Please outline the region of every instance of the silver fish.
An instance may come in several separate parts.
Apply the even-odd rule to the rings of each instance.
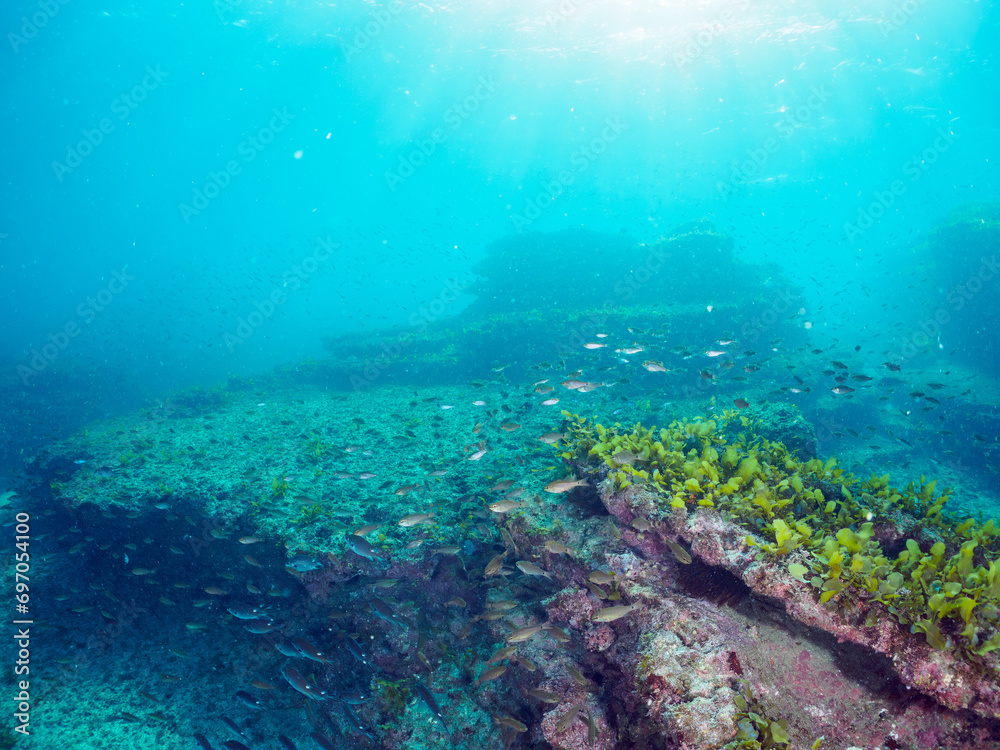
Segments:
[[[306,572],[322,568],[322,564],[318,562],[310,556],[302,554],[296,554],[286,562],[286,566],[294,569],[299,572]]]
[[[347,542],[349,549],[358,555],[373,561],[382,560],[382,557],[379,555],[365,538],[354,534],[347,535]]]
[[[418,695],[428,708],[436,719],[440,722],[446,732],[450,731],[444,719],[439,706],[433,694],[423,683],[417,682],[414,687]]]

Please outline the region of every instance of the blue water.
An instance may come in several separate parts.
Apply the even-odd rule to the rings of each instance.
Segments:
[[[666,1],[627,4],[595,1],[268,3],[238,0],[198,3],[44,1],[7,3],[0,12],[0,164],[0,253],[1,479],[13,482],[32,454],[96,421],[163,404],[181,389],[215,387],[337,357],[341,341],[420,327],[431,304],[435,324],[459,319],[476,302],[475,267],[498,244],[542,233],[556,243],[564,230],[587,230],[628,246],[652,242],[691,221],[703,221],[732,238],[737,259],[774,265],[796,294],[799,373],[817,373],[832,360],[865,349],[852,371],[891,376],[883,367],[922,330],[929,335],[901,358],[958,392],[968,373],[977,372],[978,406],[913,414],[916,432],[926,436],[911,474],[943,464],[959,472],[974,493],[996,487],[996,418],[1000,349],[989,279],[975,314],[923,328],[936,309],[955,311],[954,288],[979,272],[975,256],[934,257],[924,242],[957,208],[1000,200],[996,5],[985,0],[832,2]],[[838,439],[820,437],[824,453],[842,449],[885,409],[908,413],[907,383],[881,403],[875,390],[831,413],[828,383],[793,401]],[[483,358],[480,378],[504,364],[530,383],[532,366],[498,350]],[[640,378],[610,407],[630,408],[654,389]],[[517,296],[490,301],[494,310],[517,309]],[[739,288],[744,279],[718,275],[718,289]],[[557,319],[565,303],[550,301],[543,315]],[[584,269],[597,261],[582,252],[573,262]],[[687,341],[681,331],[676,343],[705,348],[711,341]],[[658,404],[677,397],[657,390]]]

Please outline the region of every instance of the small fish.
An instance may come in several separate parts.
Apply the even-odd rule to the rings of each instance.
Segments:
[[[433,518],[435,514],[431,513],[414,513],[406,516],[398,522],[399,526],[406,528],[412,527],[421,524],[434,524]]]
[[[587,679],[576,667],[571,664],[567,664],[566,668],[572,679],[581,687],[586,687],[590,684]]]
[[[449,607],[454,606],[459,608],[463,608],[467,607],[467,602],[460,597],[456,596],[444,604],[445,607]]]
[[[543,631],[561,643],[568,643],[571,639],[570,634],[560,628],[549,622],[542,625]]]
[[[428,708],[437,721],[439,721],[446,732],[450,731],[445,721],[440,708],[433,694],[427,686],[421,682],[415,682],[414,688],[418,696]]]
[[[432,554],[458,555],[457,554],[462,551],[460,546],[452,545],[448,545],[443,547],[437,548],[432,550]]]
[[[235,698],[247,706],[253,709],[262,711],[267,709],[259,701],[250,694],[245,691],[240,690],[235,693]]]
[[[510,633],[506,639],[506,643],[519,643],[528,640],[537,634],[542,631],[542,625],[534,625],[520,628]]]
[[[567,439],[567,434],[556,432],[550,432],[544,434],[537,439],[540,441],[549,445],[557,445],[559,442]]]
[[[556,725],[555,732],[558,733],[565,731],[576,717],[581,709],[581,705],[579,704],[572,708],[565,714],[562,717]]]
[[[596,741],[598,735],[596,723],[594,719],[592,711],[588,709],[587,713],[588,735],[588,745],[593,746]]]
[[[278,737],[278,741],[285,750],[298,750],[295,744],[286,736],[281,733]]]
[[[400,617],[387,602],[378,597],[372,597],[368,603],[370,608],[375,616],[385,621],[395,625],[405,630],[405,624]]]
[[[581,479],[564,479],[551,482],[544,487],[545,491],[553,494],[564,493],[578,487],[589,486],[588,481]]]
[[[381,528],[381,524],[367,524],[357,529],[352,533],[357,536],[364,537],[377,530]]]
[[[595,584],[589,581],[584,581],[584,583],[587,587],[594,595],[600,599],[605,600],[609,599],[609,594],[604,590]]]
[[[631,524],[634,529],[643,533],[647,532],[653,529],[652,524],[648,520],[641,516],[636,516],[633,520]]]
[[[136,568],[131,571],[133,575],[138,576],[147,576],[152,575],[156,573],[156,569]]]
[[[559,403],[559,398],[551,398],[545,400],[541,402],[541,405],[547,406],[551,406]]]
[[[255,680],[251,682],[252,686],[258,689],[267,690],[273,690],[277,687],[265,681]]]
[[[525,507],[525,503],[519,503],[512,500],[501,500],[488,506],[489,510],[498,514],[502,514]]]
[[[605,573],[601,571],[593,571],[588,576],[588,580],[599,585],[606,585],[612,583],[616,580],[616,575]]]
[[[304,638],[298,636],[291,638],[292,645],[305,657],[314,661],[325,664],[330,664],[331,660],[316,648],[314,645]]]
[[[302,554],[296,554],[286,562],[286,566],[295,570],[301,573],[323,568],[322,564],[318,562],[310,556]]]
[[[288,665],[281,667],[281,673],[293,688],[304,695],[309,699],[318,701],[325,698],[325,693],[310,683],[295,669]]]
[[[638,460],[638,456],[630,451],[620,450],[612,455],[612,461],[621,465],[632,465]]]
[[[664,541],[681,563],[686,564],[690,564],[692,561],[692,557],[685,549],[675,542],[666,538]]]
[[[602,609],[596,612],[591,618],[593,622],[612,622],[628,615],[639,607],[637,605],[630,605],[626,606],[615,606]]]
[[[749,407],[749,402],[742,398],[738,398],[734,400],[734,404],[740,409],[745,409]]]
[[[369,660],[360,643],[354,638],[348,635],[345,639],[345,645],[347,649],[358,661],[367,666],[369,665]]]
[[[494,721],[498,724],[508,727],[519,733],[527,732],[527,726],[521,722],[509,717],[494,717]]]
[[[497,679],[503,675],[507,671],[508,667],[504,665],[499,665],[489,669],[482,673],[482,674],[475,684],[477,686]]]
[[[516,565],[525,575],[549,578],[555,578],[554,574],[551,573],[542,569],[533,563],[526,561],[518,561]]]
[[[498,651],[489,659],[487,663],[490,664],[508,659],[517,649],[519,646],[513,645],[502,648]]]
[[[562,698],[559,694],[536,688],[529,690],[525,690],[525,694],[526,694],[544,703],[551,704],[557,704],[561,702]]]
[[[371,545],[364,537],[353,534],[347,536],[347,543],[350,550],[356,554],[372,561],[383,560],[382,556],[377,553]]]
[[[218,587],[213,586],[209,586],[202,589],[207,593],[211,595],[221,596],[226,595],[229,593],[228,591]]]
[[[238,736],[249,741],[249,738],[244,734],[242,732],[238,726],[233,720],[226,716],[221,716],[220,719],[226,726]]]
[[[207,739],[203,735],[199,733],[194,733],[193,738],[202,750],[212,750],[212,747]],[[133,717],[135,721],[139,721],[138,717]],[[127,715],[131,717],[130,713]]]
[[[841,395],[854,392],[855,389],[845,385],[840,385],[831,389],[832,392],[836,394]]]
[[[475,617],[474,620],[479,621],[487,621],[487,622],[499,620],[505,616],[504,612],[497,610],[491,610]]]
[[[500,575],[503,569],[503,564],[508,552],[505,552],[492,558],[487,564],[484,570],[484,577],[488,578],[493,576]]]
[[[262,608],[247,604],[239,603],[232,603],[226,607],[227,611],[235,617],[242,620],[254,620],[268,617],[268,613]]]
[[[545,549],[552,554],[567,554],[571,555],[575,553],[570,548],[554,540],[547,540],[544,545]]]
[[[243,536],[238,539],[238,543],[245,545],[250,545],[262,542],[264,540],[260,537],[254,536]]]
[[[530,672],[535,672],[537,669],[537,665],[525,656],[521,655],[513,655],[511,659]]]

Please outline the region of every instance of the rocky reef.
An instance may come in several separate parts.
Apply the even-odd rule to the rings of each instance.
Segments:
[[[759,434],[769,415],[725,410],[662,428],[609,426],[550,408],[524,408],[549,394],[486,383],[479,388],[393,389],[341,395],[315,388],[197,393],[171,400],[169,408],[108,422],[40,454],[31,465],[39,523],[64,524],[48,586],[48,662],[38,719],[47,742],[62,743],[55,712],[73,714],[75,726],[112,726],[134,748],[169,746],[199,733],[218,743],[226,736],[219,717],[230,718],[253,743],[321,734],[340,746],[419,747],[684,748],[980,748],[1000,741],[994,563],[998,535],[992,523],[950,517],[946,493],[930,482],[897,489],[888,476],[852,477],[830,460],[797,455],[771,437],[809,434],[790,411],[773,409],[773,422],[790,430]],[[561,405],[609,411],[613,396],[566,391]],[[119,700],[99,701],[97,671],[119,674]]]

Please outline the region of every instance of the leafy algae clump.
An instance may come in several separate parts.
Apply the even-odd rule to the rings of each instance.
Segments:
[[[957,519],[943,510],[950,496],[947,488],[936,494],[936,481],[921,480],[904,488],[892,487],[889,474],[862,480],[838,468],[836,459],[801,461],[782,444],[742,432],[730,443],[722,434],[737,415],[729,411],[714,419],[675,420],[667,428],[605,426],[565,411],[567,440],[559,449],[564,459],[594,465],[618,491],[638,485],[663,497],[664,511],[714,507],[750,532],[745,541],[775,559],[803,552],[805,564],[795,562],[786,569],[794,579],[813,588],[820,601],[847,611],[863,605],[867,611],[867,627],[888,616],[922,634],[934,649],[955,649],[971,662],[999,647],[1000,572],[994,560],[1000,552],[1000,531],[992,520]],[[913,538],[905,539],[905,547],[893,560],[885,555],[874,528],[896,530],[905,529],[908,536],[937,540],[925,548]]]

